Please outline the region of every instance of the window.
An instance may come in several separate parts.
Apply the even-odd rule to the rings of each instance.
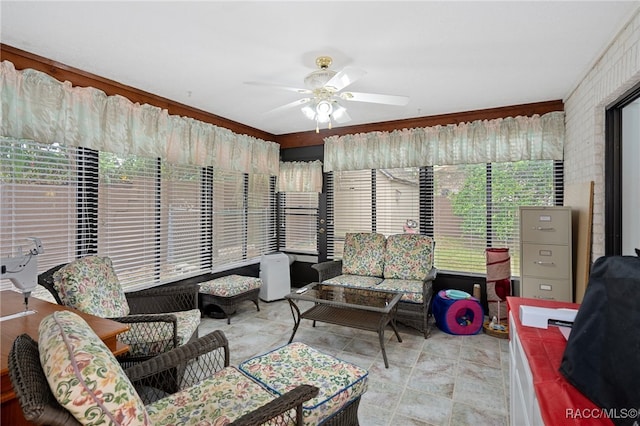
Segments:
[[[98,208],[98,253],[111,258],[120,281],[125,286],[135,287],[156,281],[160,278],[160,248],[156,243],[160,238],[161,216],[159,184],[160,174],[158,160],[133,156],[122,158],[110,153],[102,152],[98,155],[100,164],[99,171]]]
[[[80,149],[66,148],[56,144],[41,144],[33,141],[12,139],[2,137],[0,143],[0,256],[5,257],[24,253],[33,246],[30,237],[40,238],[45,252],[37,256],[38,270],[43,271],[53,266],[73,260],[77,254],[77,241],[83,240],[91,233],[90,222],[83,219],[79,213],[88,211],[81,205],[77,205],[77,195],[82,192],[83,182],[79,179],[78,170],[81,164]],[[12,287],[8,280],[2,280],[0,288],[7,289]]]
[[[276,223],[275,178],[265,175],[251,174],[248,178],[249,181],[247,199],[247,220],[248,224],[247,229],[248,234],[247,249],[247,259],[255,259],[264,254],[276,251],[277,242],[276,233]]]
[[[375,226],[376,232],[381,233],[387,236],[404,232],[413,233],[420,233],[419,198],[420,194],[419,181],[419,168],[402,168],[400,169],[377,169],[375,175]]]
[[[202,167],[169,164],[155,159],[132,156],[121,158],[111,153],[99,152],[100,174],[98,196],[98,254],[111,257],[121,283],[127,288],[140,288],[207,271],[210,266],[207,250],[211,239],[210,234],[202,234],[201,230],[207,228],[210,217],[203,208],[203,198]]]
[[[315,192],[284,192],[279,194],[280,210],[279,226],[280,226],[278,250],[303,254],[318,255],[318,237],[317,233],[318,223],[319,194]]]
[[[212,190],[213,228],[213,265],[214,271],[226,269],[247,264],[264,254],[275,251],[276,245],[275,206],[275,179],[269,176],[251,175],[235,172],[215,170],[213,174]]]
[[[605,171],[604,178],[605,182],[604,241],[605,255],[635,255],[640,246],[640,225],[637,218],[640,207],[640,188],[637,183],[640,179],[640,172],[637,166],[640,155],[640,102],[640,84],[637,84],[619,98],[606,111],[605,138]]]
[[[160,256],[160,277],[163,282],[187,275],[209,271],[211,267],[211,259],[210,250],[212,237],[211,232],[211,215],[210,202],[206,198],[211,196],[205,181],[206,172],[202,167],[188,165],[179,165],[162,162],[161,185]]]
[[[389,235],[405,232],[420,232],[420,226],[420,190],[419,181],[420,171],[417,167],[394,169],[364,170],[356,171],[344,171],[332,173],[329,186],[332,192],[328,206],[333,216],[333,234],[328,236],[328,249],[329,257],[337,258],[341,257],[346,233],[357,232],[376,232]]]
[[[276,251],[275,177],[221,171],[196,166],[171,164],[159,159],[118,155],[81,148],[69,148],[30,141],[0,138],[0,256],[9,256],[32,247],[29,237],[40,238],[45,252],[37,257],[39,272],[81,256],[96,254],[111,257],[122,285],[128,290],[135,290],[217,270],[223,270],[254,261],[262,254]],[[2,280],[0,288],[12,288],[9,280]]]
[[[345,232],[378,232],[388,235],[406,232],[418,232],[433,236],[436,242],[434,262],[438,270],[459,273],[486,273],[485,247],[510,247],[513,273],[519,271],[518,207],[522,205],[561,205],[563,163],[556,161],[520,161],[522,162],[439,166],[435,167],[333,172],[329,180],[328,209],[334,220],[334,231],[328,237],[330,258],[340,258]]]
[[[326,189],[329,193],[327,203],[328,217],[333,217],[329,221],[327,229],[329,233],[327,237],[327,254],[329,259],[342,257],[345,234],[355,232],[373,232],[372,183],[372,170],[359,170],[357,171],[342,171],[332,173]]]

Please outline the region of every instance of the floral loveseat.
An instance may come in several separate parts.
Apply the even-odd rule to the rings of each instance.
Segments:
[[[433,266],[434,241],[431,237],[418,234],[400,234],[392,235],[387,238],[382,234],[374,233],[347,233],[344,246],[343,259],[319,263],[311,266],[318,271],[319,282],[337,285],[400,291],[403,295],[398,305],[396,321],[417,329],[427,338],[429,333],[428,314],[433,291],[433,281],[436,276],[436,270]]]

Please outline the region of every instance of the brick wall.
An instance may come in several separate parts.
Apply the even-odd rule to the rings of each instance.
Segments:
[[[605,194],[604,187],[605,109],[640,81],[640,8],[622,29],[601,56],[565,100],[566,124],[565,159],[565,182],[568,184],[594,181],[594,204],[592,260],[604,255],[604,210]]]

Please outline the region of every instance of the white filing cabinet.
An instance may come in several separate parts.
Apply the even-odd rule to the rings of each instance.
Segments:
[[[573,302],[571,207],[546,207],[520,207],[520,296],[524,297]]]
[[[263,301],[272,301],[282,299],[291,292],[291,285],[289,265],[289,257],[283,253],[273,253],[275,254],[262,255],[261,259],[259,276],[262,281],[262,285],[260,289],[259,296]]]

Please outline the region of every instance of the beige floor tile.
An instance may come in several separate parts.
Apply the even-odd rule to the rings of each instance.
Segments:
[[[311,321],[302,321],[294,338],[324,352],[367,369],[369,374],[369,387],[362,399],[358,412],[361,426],[432,425],[508,425],[509,348],[508,340],[495,338],[484,334],[469,336],[453,336],[438,330],[434,324],[430,336],[427,340],[418,331],[399,324],[398,329],[403,342],[398,342],[391,328],[387,328],[384,340],[390,367],[384,367],[378,335],[372,332],[319,323],[313,328]],[[240,304],[229,325],[222,319],[201,318],[200,336],[216,329],[223,330],[230,342],[231,364],[236,365],[247,359],[286,344],[290,338],[294,323],[288,303],[284,301],[260,302],[260,311],[251,303]]]

